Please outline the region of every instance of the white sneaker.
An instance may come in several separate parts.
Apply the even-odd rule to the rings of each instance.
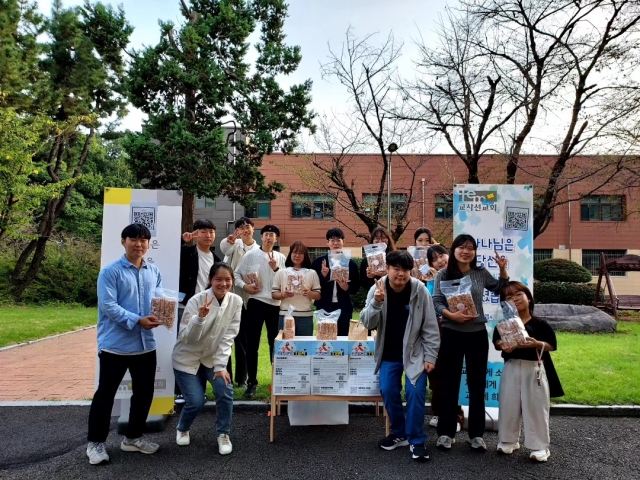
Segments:
[[[481,437],[476,437],[472,439],[467,440],[473,450],[483,452],[487,450],[486,444],[483,438]]]
[[[511,443],[503,442],[499,442],[497,449],[498,452],[508,455],[510,455],[515,451],[520,449],[520,445],[519,442]]]
[[[442,449],[447,450],[451,449],[452,445],[455,444],[455,438],[451,438],[447,436],[441,436],[437,439],[436,446],[436,447]]]
[[[461,431],[461,425],[460,423],[456,423],[456,431],[457,433]]]
[[[539,462],[546,462],[550,456],[550,449],[547,449],[543,450],[533,451],[530,455],[530,459]]]
[[[219,452],[222,455],[227,455],[231,453],[232,453],[232,445],[229,436],[226,434],[222,434],[218,436],[218,440]]]
[[[433,427],[437,427],[438,423],[438,416],[432,416],[429,422],[429,426]]]
[[[104,442],[89,442],[87,446],[86,452],[92,465],[97,465],[103,462],[108,462],[110,458],[106,451],[105,444]]]
[[[125,437],[121,444],[121,450],[129,452],[138,452],[146,454],[152,454],[156,452],[159,448],[158,444],[148,441],[142,437],[135,439],[129,439]]]
[[[182,432],[178,430],[177,429],[176,440],[177,445],[182,446],[186,446],[190,444],[190,438],[189,431],[183,432]]]

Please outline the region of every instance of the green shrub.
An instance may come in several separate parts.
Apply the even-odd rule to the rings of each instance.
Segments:
[[[541,282],[559,282],[582,283],[589,283],[592,279],[592,275],[587,269],[575,262],[563,259],[546,259],[534,263],[534,279]]]
[[[535,302],[542,304],[552,304],[550,303],[577,305],[592,305],[595,300],[597,285],[593,284],[579,283],[547,282],[534,281],[534,294]]]
[[[41,269],[33,283],[26,290],[22,298],[22,303],[42,305],[53,303],[73,303],[88,306],[95,306],[97,302],[96,284],[100,266],[100,246],[80,238],[62,237],[48,243],[44,260]],[[10,276],[17,259],[15,255],[5,255],[0,260],[0,301],[5,302],[11,301],[10,290]]]

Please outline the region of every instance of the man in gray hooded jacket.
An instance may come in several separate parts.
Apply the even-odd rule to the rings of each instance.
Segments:
[[[380,373],[380,389],[391,424],[391,434],[377,444],[386,451],[409,445],[413,460],[429,461],[429,453],[425,445],[426,435],[423,427],[424,423],[427,375],[434,368],[440,343],[440,336],[432,299],[424,284],[409,275],[414,266],[414,259],[407,251],[392,251],[386,257],[387,275],[379,280],[369,291],[365,307],[359,317],[367,329],[376,328],[378,332],[375,341],[376,372]],[[405,383],[407,410],[406,420],[401,397],[403,371],[407,375]]]

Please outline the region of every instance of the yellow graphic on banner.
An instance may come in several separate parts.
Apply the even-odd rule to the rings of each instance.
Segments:
[[[152,404],[149,411],[149,415],[165,415],[173,413],[174,403],[174,396],[169,397],[155,397],[152,402]]]
[[[106,188],[105,191],[104,204],[112,204],[127,205],[131,203],[132,199],[132,189],[122,188]]]

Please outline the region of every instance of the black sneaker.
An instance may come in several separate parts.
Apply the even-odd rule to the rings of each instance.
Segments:
[[[378,446],[382,449],[389,451],[399,447],[403,447],[409,445],[408,440],[402,437],[397,437],[391,434],[378,442]]]
[[[430,458],[429,450],[422,444],[415,445],[410,445],[410,450],[412,455],[412,459],[419,461],[428,461]]]
[[[244,394],[244,398],[251,399],[255,396],[257,388],[257,384],[249,384]]]

